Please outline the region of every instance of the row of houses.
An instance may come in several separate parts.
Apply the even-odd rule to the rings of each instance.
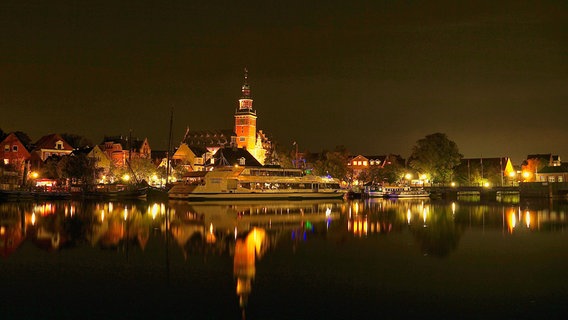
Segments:
[[[529,154],[521,164],[514,165],[510,157],[470,158],[465,158],[461,159],[461,163],[454,169],[454,175],[453,180],[458,183],[464,185],[473,185],[483,183],[488,183],[492,185],[514,185],[520,182],[568,182],[568,165],[561,162],[560,156],[549,153],[550,154]],[[359,177],[363,172],[375,169],[384,168],[389,165],[395,164],[402,168],[407,168],[407,161],[399,155],[394,154],[382,155],[359,155],[351,156],[348,161],[348,166],[353,172],[355,178]],[[422,183],[420,176],[414,176],[417,183]]]
[[[147,138],[141,139],[123,136],[105,136],[102,142],[92,147],[74,148],[60,134],[50,134],[42,137],[27,147],[15,133],[9,133],[0,143],[0,159],[2,159],[1,173],[3,189],[10,188],[6,185],[17,185],[25,183],[29,175],[42,169],[48,159],[83,154],[93,159],[100,176],[105,176],[113,168],[122,168],[135,159],[146,159],[154,164],[157,168],[166,166],[168,157],[166,151],[153,151]],[[215,165],[230,164],[238,164],[252,166],[261,166],[262,164],[244,148],[233,146],[210,148],[198,145],[189,145],[184,141],[174,151],[170,158],[170,165],[183,172],[211,170]]]

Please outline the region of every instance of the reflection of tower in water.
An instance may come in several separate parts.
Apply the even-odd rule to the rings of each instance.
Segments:
[[[248,302],[248,297],[252,290],[252,282],[254,279],[256,271],[255,266],[256,258],[260,259],[265,251],[266,249],[266,233],[264,229],[254,228],[246,235],[245,239],[239,238],[236,239],[234,259],[234,275],[236,279],[236,292],[239,297],[239,302],[242,312],[243,320],[245,317],[245,308]]]

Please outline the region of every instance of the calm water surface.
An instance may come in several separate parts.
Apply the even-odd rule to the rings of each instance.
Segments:
[[[537,319],[565,318],[568,308],[568,203],[530,199],[483,203],[476,201],[391,200],[372,199],[364,201],[199,203],[173,202],[166,204],[139,202],[130,203],[52,202],[0,202],[0,319],[293,319],[464,318]]]

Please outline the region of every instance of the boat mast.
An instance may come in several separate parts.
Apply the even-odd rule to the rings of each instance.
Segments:
[[[170,117],[169,131],[168,138],[168,148],[166,153],[167,157],[166,170],[166,186],[168,185],[168,181],[170,173],[170,163],[171,157],[172,141],[172,137],[173,117],[173,108],[171,108]]]

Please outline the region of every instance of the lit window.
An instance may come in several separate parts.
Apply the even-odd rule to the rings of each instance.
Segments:
[[[63,143],[61,141],[57,141],[56,144],[56,149],[61,150],[63,149]]]
[[[563,177],[562,176],[558,176],[558,182],[563,182]]]
[[[4,164],[7,165],[9,164],[9,159],[4,159]]]
[[[553,176],[549,176],[548,178],[548,182],[555,182],[555,177]]]
[[[6,151],[4,152],[9,152],[10,150],[10,145],[6,144],[4,150]]]
[[[368,165],[367,161],[363,161],[363,165],[366,166]]]

